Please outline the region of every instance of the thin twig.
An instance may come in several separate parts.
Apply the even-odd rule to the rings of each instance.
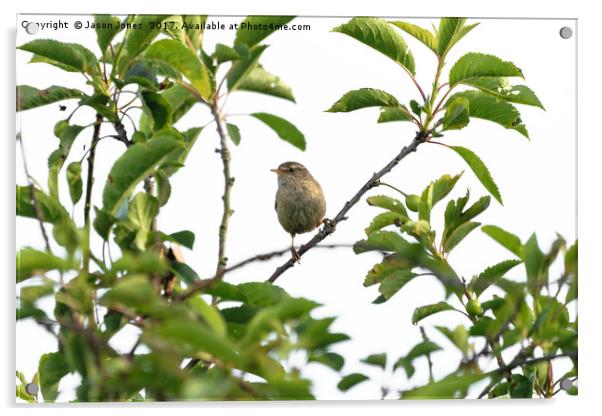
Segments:
[[[431,384],[434,380],[432,366],[433,368],[433,366],[430,353],[427,353],[426,356],[428,362],[429,376],[429,381]],[[423,341],[428,342],[430,341],[426,334],[426,333],[423,326],[420,326],[421,336],[422,334]]]
[[[226,250],[226,242],[229,220],[233,212],[230,205],[230,196],[232,187],[234,183],[234,179],[231,174],[230,164],[231,158],[227,143],[227,137],[224,129],[222,116],[216,103],[210,106],[213,117],[216,123],[216,129],[220,138],[220,148],[218,151],[221,157],[223,167],[224,185],[224,189],[222,197],[223,205],[223,212],[221,222],[219,228],[219,241],[218,262],[216,270],[216,275],[220,274],[220,271],[225,269],[227,263]]]
[[[88,167],[86,187],[84,210],[84,224],[86,232],[87,246],[84,251],[83,266],[84,270],[88,271],[90,258],[89,253],[90,216],[92,193],[94,178],[94,167],[96,147],[100,137],[100,128],[102,123],[103,117],[101,114],[96,114],[96,121],[94,125],[93,134],[88,157]]]
[[[301,246],[298,252],[299,257],[314,247],[320,242],[334,232],[338,223],[346,219],[346,215],[365,193],[379,184],[379,180],[386,174],[390,172],[400,161],[408,155],[416,151],[417,147],[429,137],[431,131],[419,131],[410,145],[404,147],[396,157],[392,160],[383,168],[372,176],[355,194],[343,207],[332,220],[325,220],[323,228],[320,229],[309,242]],[[275,270],[268,280],[269,282],[273,282],[287,270],[295,265],[295,260],[291,257],[289,260]]]

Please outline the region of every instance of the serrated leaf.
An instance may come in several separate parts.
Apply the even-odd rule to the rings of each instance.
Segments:
[[[446,106],[455,100],[459,97],[465,97],[469,102],[469,113],[470,117],[479,118],[493,122],[502,126],[505,128],[515,130],[527,138],[529,138],[527,130],[520,117],[520,113],[512,104],[505,100],[496,97],[484,92],[478,91],[466,91],[457,93],[448,99]]]
[[[449,75],[449,80],[450,86],[454,86],[460,83],[471,81],[476,78],[501,77],[523,77],[522,71],[511,62],[507,62],[493,55],[472,52],[464,55],[458,59],[451,69]]]
[[[138,183],[144,179],[171,151],[183,146],[174,134],[170,131],[160,131],[151,139],[145,143],[135,144],[129,147],[125,152],[113,165],[109,174],[103,193],[103,210],[111,215],[115,215],[123,200],[130,195]]]
[[[120,24],[120,20],[116,16],[106,15],[102,15],[94,15],[95,33],[96,31],[97,42],[101,52],[101,55],[104,55],[107,49],[116,35],[122,30],[122,26]]]
[[[281,26],[285,25],[292,20],[295,16],[248,16],[239,24],[239,28],[236,33],[235,40],[235,44],[244,44],[250,48],[257,44],[274,32]]]
[[[448,104],[443,119],[443,130],[458,130],[464,128],[469,122],[469,101],[463,97],[457,97]]]
[[[466,19],[464,18],[441,18],[436,34],[437,49],[438,55],[442,58],[444,58],[452,47],[469,32],[479,24],[465,25]]]
[[[367,236],[368,236],[374,232],[393,224],[397,225],[401,225],[408,220],[407,216],[394,212],[384,212],[379,214],[373,218],[369,226],[364,230]]]
[[[405,106],[401,105],[396,107],[382,107],[378,118],[377,123],[382,123],[398,121],[412,121],[412,117],[410,116],[408,111]]]
[[[453,150],[462,157],[483,185],[498,202],[503,205],[501,196],[499,190],[486,166],[478,156],[473,152],[470,149],[458,146],[449,146],[449,148]]]
[[[94,54],[88,49],[81,45],[72,43],[66,43],[51,39],[36,39],[17,48],[35,54],[31,62],[43,62],[53,65],[70,72],[80,72],[89,74],[93,76],[98,75],[97,60]]]
[[[59,148],[52,153],[51,154],[48,159],[48,166],[49,170],[48,175],[48,186],[50,196],[59,200],[59,186],[58,179],[60,171],[69,155],[72,145],[77,137],[87,126],[69,125],[60,120],[55,127],[55,133],[60,141]]]
[[[479,274],[477,278],[469,285],[474,291],[477,297],[478,297],[490,286],[495,283],[498,279],[502,277],[510,270],[522,262],[521,260],[506,260],[489,267]]]
[[[436,343],[426,340],[421,342],[416,345],[406,354],[405,359],[411,361],[412,361],[419,357],[431,354],[442,349]]]
[[[159,211],[159,201],[153,196],[145,192],[139,192],[134,197],[129,205],[127,218],[133,225],[136,232],[135,243],[138,249],[142,251],[146,250],[149,237],[149,233],[152,229],[153,222]]]
[[[428,30],[416,25],[407,22],[399,21],[392,21],[390,23],[406,32],[418,40],[430,49],[437,54],[437,42],[434,35]]]
[[[531,285],[535,284],[538,280],[542,271],[542,267],[544,259],[543,253],[539,247],[536,235],[532,234],[528,241],[522,246],[522,258],[524,262],[527,275],[527,280]]]
[[[429,316],[440,312],[454,309],[452,306],[445,302],[438,302],[438,303],[427,305],[422,306],[415,309],[412,316],[412,323],[416,324],[423,319]]]
[[[147,110],[151,116],[153,123],[153,131],[157,131],[166,128],[171,127],[172,123],[173,110],[168,100],[162,95],[154,92],[146,91],[142,91],[141,95],[142,97],[142,101],[146,107]]]
[[[383,297],[384,301],[388,300],[400,290],[408,283],[416,277],[417,275],[408,269],[400,269],[402,270],[397,270],[383,277],[380,283],[379,291]]]
[[[235,91],[241,83],[250,75],[258,65],[258,62],[262,54],[268,46],[266,45],[257,45],[249,51],[248,56],[244,56],[239,60],[235,61],[227,76],[227,81],[228,91]]]
[[[59,384],[62,378],[69,373],[69,368],[62,353],[58,352],[42,354],[38,366],[38,372],[41,392],[45,402],[54,402],[58,395],[58,390]]]
[[[217,42],[214,52],[212,56],[216,59],[218,65],[227,62],[237,60],[241,58],[240,54],[233,48],[223,44]]]
[[[386,367],[387,359],[387,354],[385,353],[382,353],[378,354],[373,354],[359,361],[366,364],[377,366],[383,369],[383,371]]]
[[[194,127],[182,132],[182,138],[181,142],[184,147],[178,147],[165,156],[159,167],[164,172],[169,176],[173,175],[175,173],[182,167],[183,167],[190,152],[202,130],[200,127]]]
[[[543,105],[532,90],[526,86],[522,85],[510,85],[509,81],[505,78],[499,77],[477,77],[463,82],[463,84],[473,87],[507,101],[515,103],[539,107],[540,109],[545,109]]]
[[[399,107],[399,102],[395,97],[388,93],[379,89],[367,88],[362,88],[357,90],[353,90],[346,93],[326,111],[331,112],[349,112],[369,107]]]
[[[294,125],[288,121],[278,116],[268,113],[252,113],[251,116],[261,121],[269,127],[283,140],[304,151],[306,147],[306,142],[303,133]]]
[[[72,89],[60,86],[52,86],[41,90],[28,85],[18,85],[16,88],[16,111],[19,112],[65,100],[80,98],[85,95],[83,92],[77,89]]]
[[[260,64],[248,72],[248,73],[237,86],[237,90],[242,91],[250,91],[282,98],[294,102],[295,100],[291,88],[287,85],[278,77],[268,72]]]
[[[132,22],[132,28],[126,30],[123,41],[125,44],[125,56],[120,59],[119,65],[122,70],[125,66],[142,52],[150,45],[154,38],[162,32],[152,25],[160,25],[170,15],[137,15]]]
[[[346,23],[333,29],[333,31],[345,34],[369,46],[382,53],[400,65],[408,70],[411,74],[415,75],[415,66],[414,59],[405,42],[401,36],[385,21],[379,18],[367,17],[355,17]]]
[[[519,237],[497,226],[493,225],[484,225],[481,229],[484,233],[488,235],[497,242],[517,256],[522,258],[522,245],[521,241]]]
[[[347,375],[342,378],[337,385],[337,387],[340,391],[345,392],[360,383],[369,379],[368,377],[363,374],[359,373],[354,373]]]
[[[454,230],[448,237],[443,245],[444,252],[450,253],[453,248],[458,244],[472,231],[476,228],[481,225],[481,223],[475,222],[467,222],[463,224],[454,229]]]
[[[452,399],[465,397],[469,387],[488,376],[486,373],[476,374],[470,374],[452,373],[441,380],[408,390],[401,392],[402,399]]]
[[[193,51],[178,41],[173,39],[162,39],[150,45],[145,53],[145,58],[161,61],[171,66],[188,79],[192,85],[204,99],[209,100],[214,88],[213,82],[207,69],[201,60],[197,57]]]
[[[382,208],[402,215],[407,217],[407,212],[404,207],[402,203],[398,200],[394,198],[384,195],[377,195],[375,196],[371,196],[367,198],[367,202],[370,206],[374,206]]]
[[[369,251],[375,251],[396,252],[406,247],[410,244],[397,233],[388,231],[379,231],[373,233],[365,240],[361,240],[355,243],[353,247],[354,252],[358,254]]]
[[[230,138],[235,145],[239,145],[241,139],[239,127],[235,125],[230,123],[226,123],[226,129]]]

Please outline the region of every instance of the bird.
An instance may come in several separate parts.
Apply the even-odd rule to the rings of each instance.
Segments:
[[[291,161],[280,164],[277,169],[270,169],[277,174],[278,186],[275,199],[275,208],[279,222],[285,231],[291,235],[291,254],[294,262],[300,263],[300,257],[294,246],[295,235],[311,231],[323,223],[326,210],[326,201],[321,186],[302,163]]]

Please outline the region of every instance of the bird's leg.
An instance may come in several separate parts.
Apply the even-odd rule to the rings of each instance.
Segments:
[[[295,235],[293,234],[291,234],[291,253],[293,261],[300,264],[300,257],[294,246],[294,239]]]
[[[329,233],[331,233],[335,231],[336,225],[333,220],[327,219],[329,218],[324,218],[321,222],[324,226],[324,230],[328,232]]]

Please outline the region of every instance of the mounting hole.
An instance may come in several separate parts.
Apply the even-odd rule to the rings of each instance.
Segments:
[[[572,28],[565,26],[561,28],[559,32],[561,38],[566,39],[572,38],[573,32]]]
[[[39,27],[37,23],[33,22],[29,22],[26,26],[25,28],[27,33],[31,35],[33,35],[37,33],[39,29]]]
[[[25,387],[26,392],[31,395],[37,395],[39,391],[39,386],[35,383],[28,383]]]

